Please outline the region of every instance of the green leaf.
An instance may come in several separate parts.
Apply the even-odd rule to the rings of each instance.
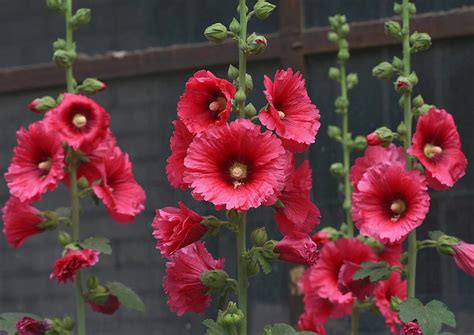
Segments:
[[[265,331],[264,335],[314,335],[314,333],[312,332],[304,332],[306,331],[300,332],[296,331],[295,329],[288,325],[286,324],[280,323],[271,326],[267,326],[264,331]]]
[[[146,308],[143,302],[139,296],[131,289],[123,284],[119,282],[108,282],[105,286],[109,289],[112,294],[116,296],[122,305],[127,308],[130,309],[141,312],[145,312]]]
[[[1,314],[0,315],[0,331],[4,331],[5,332],[9,335],[15,335],[17,331],[16,328],[16,323],[21,319],[24,317],[28,317],[32,318],[36,320],[41,320],[42,318],[36,315],[27,313],[3,313]]]
[[[223,327],[213,320],[211,319],[207,319],[202,322],[207,328],[206,335],[223,335],[228,334],[228,331]]]
[[[437,241],[441,236],[446,235],[441,231],[433,231],[429,232],[429,237],[433,240]]]
[[[449,310],[445,304],[437,300],[433,300],[424,306],[422,302],[415,298],[411,298],[399,305],[399,317],[405,323],[416,320],[422,330],[424,335],[438,335],[443,324],[447,325],[451,327],[456,327],[455,315]]]
[[[112,249],[107,238],[97,237],[92,237],[85,240],[81,243],[80,244],[82,248],[92,249],[108,255],[112,253]]]
[[[372,263],[374,262],[365,262],[361,264],[360,268],[353,276],[353,280],[358,280],[363,279],[369,277],[370,282],[377,282],[381,280],[385,280],[389,278],[391,272],[390,268],[391,266],[387,262],[381,261],[383,262]]]
[[[270,262],[259,252],[257,252],[256,255],[258,262],[260,265],[262,269],[265,274],[269,274],[272,270],[272,266]]]

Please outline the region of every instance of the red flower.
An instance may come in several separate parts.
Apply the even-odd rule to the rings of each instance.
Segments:
[[[301,152],[305,150],[314,140],[320,126],[320,116],[319,111],[311,101],[309,97],[305,86],[305,82],[300,72],[293,73],[293,71],[290,67],[287,71],[281,70],[276,72],[273,83],[269,77],[265,76],[264,83],[265,89],[264,93],[268,102],[268,109],[262,109],[259,114],[259,118],[263,125],[269,129],[275,131],[278,136],[284,139],[283,143],[288,150]]]
[[[168,180],[174,188],[187,189],[188,185],[182,181],[185,168],[184,164],[184,160],[187,154],[187,150],[194,138],[194,134],[190,133],[183,122],[179,120],[173,122],[175,129],[170,141],[171,154],[167,160],[166,169]]]
[[[418,120],[416,127],[416,131],[413,137],[413,146],[407,151],[417,158],[425,168],[425,174],[430,185],[434,189],[439,190],[443,190],[453,186],[460,178],[464,176],[467,164],[467,160],[462,150],[460,137],[458,132],[452,115],[442,109],[431,108],[427,114],[421,116]]]
[[[284,186],[287,169],[287,158],[286,153],[279,140],[268,131],[261,133],[260,127],[247,120],[240,119],[221,127],[215,127],[195,138],[190,146],[184,163],[186,168],[184,175],[184,182],[190,184],[195,199],[209,201],[218,206],[225,206],[227,210],[235,209],[243,211],[252,208],[256,208],[269,199],[280,193]]]
[[[320,212],[318,207],[310,200],[310,193],[312,186],[311,169],[307,160],[306,160],[296,169],[293,161],[292,167],[283,191],[278,197],[284,205],[284,208],[277,208],[275,214],[275,219],[282,234],[288,234],[294,231],[308,233],[312,231],[314,227],[320,223]]]
[[[385,244],[382,252],[378,253],[378,256],[380,261],[384,261],[388,263],[393,266],[401,266],[401,257],[403,250],[402,246],[403,247],[401,242],[399,243],[389,244]]]
[[[163,278],[163,285],[165,292],[168,296],[168,304],[171,310],[180,316],[189,311],[198,313],[202,313],[209,305],[211,301],[210,289],[202,283],[200,277],[201,273],[223,268],[224,263],[224,259],[214,260],[201,241],[199,241],[180,250],[170,257],[170,261],[166,265],[166,271],[167,275]]]
[[[453,256],[456,264],[461,270],[470,275],[474,277],[474,244],[469,244],[461,241],[458,245],[452,247],[455,253]]]
[[[8,201],[3,209],[2,208],[4,226],[3,231],[7,241],[11,247],[16,248],[20,247],[29,236],[41,233],[45,230],[39,226],[44,221],[39,210],[31,206],[26,202],[22,202],[18,199],[12,196]]]
[[[45,121],[52,132],[75,150],[80,150],[85,153],[89,153],[101,143],[107,135],[109,124],[109,115],[104,109],[91,99],[80,95],[65,93],[64,98],[60,105],[45,114]]]
[[[378,136],[376,133],[377,132],[375,132],[368,134],[366,137],[366,141],[369,147],[372,146],[378,146],[384,143]]]
[[[182,95],[178,104],[178,116],[184,123],[189,130],[194,134],[201,132],[205,130],[212,125],[221,125],[226,123],[230,115],[232,106],[232,100],[236,92],[236,88],[228,81],[215,77],[210,71],[200,70],[191,77],[186,84],[186,88],[184,94]]]
[[[55,262],[53,271],[50,276],[50,280],[56,278],[60,284],[61,283],[74,282],[76,272],[83,268],[89,267],[94,265],[98,262],[99,258],[99,252],[95,251],[91,249],[85,249],[83,250],[69,250],[64,256],[57,260]]]
[[[113,295],[109,295],[107,301],[102,304],[98,304],[93,302],[94,301],[86,301],[91,307],[93,311],[104,314],[108,315],[112,315],[120,308],[121,304],[117,297]]]
[[[153,235],[157,241],[157,248],[160,249],[162,255],[168,257],[180,249],[189,245],[199,240],[207,232],[208,228],[200,223],[204,219],[195,212],[190,209],[182,202],[179,203],[179,208],[172,207],[168,207],[156,210],[156,215],[152,224],[153,230]]]
[[[41,122],[37,122],[30,125],[27,130],[23,128],[17,132],[17,145],[14,149],[14,156],[5,177],[7,183],[11,194],[23,201],[36,201],[40,199],[42,194],[55,189],[64,177],[64,151],[55,134],[46,130],[45,125]]]
[[[36,113],[41,113],[41,112],[39,109],[38,111],[39,99],[35,99],[28,104],[28,109],[33,112]]]
[[[43,320],[36,320],[26,316],[16,322],[16,335],[42,335],[46,334],[46,332],[50,330],[51,326],[47,321]]]
[[[104,169],[101,183],[93,185],[92,188],[98,198],[102,200],[109,214],[115,220],[120,223],[130,223],[144,208],[144,204],[146,196],[144,191],[134,178],[132,170],[132,165],[127,154],[122,153],[120,149],[116,147],[112,155],[108,158],[104,160]]]
[[[358,184],[358,189],[353,194],[353,217],[362,235],[370,236],[384,243],[394,243],[402,241],[412,230],[421,225],[429,209],[430,200],[425,179],[418,171],[407,171],[403,166],[395,164],[381,164],[368,170]]]
[[[359,182],[362,178],[365,173],[368,169],[377,165],[381,163],[389,163],[396,164],[405,165],[405,161],[404,150],[402,147],[398,147],[393,144],[391,144],[386,148],[379,146],[371,146],[366,149],[363,156],[356,159],[355,164],[351,167],[350,172],[350,180],[355,190],[357,190],[357,186]]]
[[[402,325],[403,326],[400,335],[423,335],[422,331],[416,321],[413,321]]]
[[[392,297],[397,297],[402,300],[406,300],[407,296],[407,285],[406,281],[402,281],[399,273],[393,272],[389,278],[389,279],[378,283],[374,291],[375,304],[386,321],[386,325],[390,328],[392,334],[397,335],[397,325],[400,325],[401,323],[396,312],[391,309],[390,305]]]
[[[321,248],[328,243],[332,241],[331,237],[330,239],[330,234],[328,231],[322,230],[313,235],[311,238],[317,245]]]
[[[314,265],[317,261],[319,256],[319,252],[316,243],[306,234],[296,231],[285,236],[275,247],[274,252],[279,254],[279,259],[288,262],[298,264]]]
[[[301,331],[309,331],[313,332],[317,335],[326,335],[324,324],[322,324],[318,323],[312,315],[312,313],[304,312],[304,313],[300,315],[298,322],[298,329]]]

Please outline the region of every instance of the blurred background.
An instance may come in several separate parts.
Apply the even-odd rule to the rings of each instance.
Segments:
[[[130,153],[137,179],[147,192],[147,209],[132,225],[117,225],[109,219],[104,209],[87,203],[81,226],[83,236],[106,236],[111,238],[114,251],[111,256],[103,256],[95,273],[104,280],[118,280],[134,288],[147,304],[148,312],[144,315],[121,309],[113,318],[88,312],[89,334],[203,334],[202,316],[188,314],[180,318],[169,312],[161,285],[165,262],[155,248],[150,227],[155,208],[174,205],[181,199],[202,214],[212,213],[211,208],[193,201],[188,193],[171,189],[165,175],[165,166],[177,103],[187,79],[198,69],[206,68],[225,78],[228,63],[238,63],[236,44],[213,45],[206,43],[202,33],[206,26],[218,21],[228,24],[234,15],[237,1],[203,0],[135,0],[79,0],[74,5],[92,8],[93,19],[90,25],[77,31],[76,40],[80,58],[75,67],[76,78],[97,77],[107,82],[108,89],[95,97],[111,113],[111,126],[121,147]],[[383,35],[383,18],[392,16],[392,0],[280,0],[278,10],[268,21],[253,20],[249,30],[267,34],[269,46],[265,54],[250,59],[249,73],[253,75],[256,88],[250,98],[256,106],[263,106],[262,83],[264,73],[272,76],[277,68],[290,67],[304,71],[310,95],[321,111],[322,128],[308,154],[314,173],[314,199],[322,211],[322,226],[339,225],[343,220],[336,180],[328,172],[329,165],[341,158],[339,145],[327,138],[327,125],[339,123],[333,109],[333,102],[338,93],[337,84],[327,78],[328,68],[335,63],[335,46],[327,42],[327,16],[339,13],[346,14],[349,21],[354,23],[349,39],[352,54],[348,70],[359,74],[360,84],[350,92],[351,129],[355,135],[366,134],[382,124],[395,128],[403,117],[392,85],[373,78],[370,73],[373,66],[400,53],[400,47]],[[43,0],[0,0],[0,167],[2,174],[6,171],[11,158],[17,129],[39,119],[25,107],[34,98],[45,95],[55,96],[64,90],[64,74],[51,63],[53,41],[64,34],[62,16],[46,8]],[[415,91],[421,93],[427,102],[448,109],[456,118],[467,159],[474,159],[474,0],[415,0],[419,14],[413,20],[411,29],[431,33],[434,45],[430,50],[413,56],[413,66],[421,80]],[[49,274],[60,251],[55,234],[49,233],[29,239],[19,250],[10,250],[2,236],[0,243],[0,312],[23,311],[54,317],[73,312],[72,287],[49,281]],[[474,334],[474,285],[472,279],[457,269],[451,259],[423,250],[419,255],[417,294],[425,302],[435,298],[444,301],[457,314],[458,324],[455,334]],[[278,263],[270,277],[260,275],[252,279],[250,292],[251,334],[261,334],[263,325],[276,322],[295,322],[300,308],[299,298],[290,293],[289,268]],[[432,193],[431,211],[419,234],[419,238],[427,238],[427,231],[439,229],[474,243],[474,169],[471,162],[464,178],[449,191]],[[224,232],[219,239],[207,242],[214,254],[224,257],[230,274],[235,272],[234,237]],[[272,238],[280,238],[269,209],[250,213],[251,226],[265,225]],[[362,317],[362,334],[389,334],[381,317],[366,313]],[[67,192],[63,186],[41,204],[43,210],[67,205]],[[328,334],[348,334],[349,319],[328,324]],[[0,202],[2,206],[8,198],[8,191],[2,177],[0,184]],[[212,308],[206,317],[214,317]]]

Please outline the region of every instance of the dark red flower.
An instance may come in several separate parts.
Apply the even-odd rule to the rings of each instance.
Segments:
[[[11,197],[2,210],[3,217],[2,217],[4,225],[3,232],[9,245],[14,248],[17,248],[21,246],[27,238],[33,235],[44,232],[44,228],[40,227],[41,223],[44,221],[41,215],[41,212],[26,202],[22,202],[15,197]]]
[[[185,163],[184,182],[189,184],[195,199],[208,201],[217,206],[224,206],[228,210],[234,209],[242,211],[258,207],[269,199],[280,193],[283,188],[287,175],[288,165],[286,152],[278,139],[268,131],[261,133],[261,128],[247,120],[240,119],[221,127],[215,127],[195,138],[189,148]]]
[[[12,195],[18,198],[22,201],[36,201],[40,199],[42,194],[55,189],[64,177],[64,151],[55,134],[47,130],[42,122],[37,122],[30,125],[27,130],[23,128],[17,132],[17,145],[14,149],[14,154],[7,173],[5,173],[5,179]]]
[[[64,256],[57,260],[55,262],[53,271],[50,276],[50,279],[57,279],[59,283],[74,282],[76,272],[83,268],[89,267],[94,265],[98,262],[99,258],[99,252],[91,249],[85,249],[83,250],[68,250]]]
[[[36,320],[32,318],[26,316],[16,322],[17,335],[44,335],[49,329],[50,331],[51,325],[47,321],[43,320]]]
[[[300,315],[298,322],[298,330],[303,331],[309,331],[313,332],[317,335],[326,335],[326,333],[324,324],[322,324],[318,323],[311,313],[305,311],[304,313]],[[315,313],[317,313],[316,310]]]
[[[143,211],[146,197],[145,193],[141,186],[137,183],[133,175],[132,169],[132,165],[127,154],[122,153],[120,149],[116,147],[110,157],[104,160],[104,168],[102,178],[100,184],[94,184],[92,188],[97,197],[102,200],[108,212],[113,219],[120,223],[129,223],[133,221],[136,215]]]
[[[408,152],[414,156],[421,162],[425,169],[425,174],[430,185],[433,189],[440,190],[446,189],[453,186],[460,178],[464,176],[467,164],[467,160],[462,150],[460,137],[452,115],[442,109],[431,108],[427,114],[423,115],[417,120],[416,131],[413,137],[413,145],[409,148]]]
[[[75,150],[80,150],[85,153],[89,153],[101,143],[107,135],[109,124],[109,114],[100,106],[88,97],[67,93],[65,93],[62,102],[55,108],[45,114],[45,121],[48,127],[60,140],[65,142]]]
[[[376,255],[378,256],[380,261],[384,261],[388,263],[393,266],[401,266],[401,258],[403,250],[402,246],[403,248],[402,242],[398,242],[400,243],[389,244],[385,244],[384,247],[383,251],[382,251]]]
[[[259,118],[263,125],[269,129],[275,131],[277,135],[283,139],[283,143],[288,150],[301,152],[305,150],[309,145],[315,141],[315,137],[320,127],[320,116],[319,111],[311,101],[309,97],[305,86],[305,82],[300,72],[293,73],[293,71],[290,67],[288,70],[281,70],[277,71],[273,82],[269,77],[265,76],[264,83],[265,89],[264,93],[268,102],[268,108],[260,110]]]
[[[374,291],[375,303],[380,312],[385,319],[386,325],[390,328],[392,335],[397,335],[397,325],[400,325],[401,323],[396,312],[391,309],[390,305],[392,297],[396,297],[403,301],[407,298],[407,281],[402,281],[401,276],[398,272],[392,272],[392,273],[388,280],[382,281],[378,283]]]
[[[112,315],[120,308],[121,304],[117,297],[116,296],[111,294],[108,298],[103,304],[99,304],[95,303],[92,301],[86,301],[91,307],[92,310],[98,313],[100,313],[108,315]]]
[[[184,161],[187,154],[187,149],[194,139],[194,135],[190,132],[182,121],[177,120],[173,122],[175,129],[171,138],[170,142],[171,154],[167,160],[166,169],[168,180],[174,188],[187,189],[188,185],[182,181],[185,168]]]
[[[202,313],[209,305],[211,301],[210,289],[201,282],[201,273],[223,268],[224,264],[224,259],[215,260],[207,250],[202,242],[199,241],[180,250],[170,257],[169,261],[166,265],[166,271],[167,275],[163,278],[163,286],[168,298],[168,304],[171,310],[181,316],[187,312]]]
[[[213,125],[221,125],[226,123],[230,115],[232,106],[232,100],[236,92],[236,88],[228,81],[215,77],[210,71],[200,70],[191,77],[186,84],[186,88],[184,94],[182,95],[178,104],[178,116],[184,123],[189,130],[194,134],[204,131]]]
[[[474,244],[469,244],[461,241],[458,245],[452,247],[454,252],[453,259],[454,257],[455,262],[460,269],[469,275],[474,276]]]
[[[358,189],[353,194],[353,206],[352,211],[354,220],[362,235],[366,235],[385,243],[394,243],[402,241],[414,229],[422,224],[429,209],[430,200],[425,179],[418,171],[408,171],[402,166],[398,164],[379,164],[366,172],[358,184]]]
[[[198,214],[190,209],[182,202],[179,203],[179,208],[172,207],[168,207],[156,210],[156,215],[152,224],[153,230],[153,235],[157,241],[157,247],[161,252],[162,255],[168,257],[180,249],[189,245],[201,239],[208,230],[208,228],[201,224],[203,218]]]
[[[402,330],[400,334],[401,335],[423,335],[422,331],[417,322],[415,321],[413,321],[402,325]]]
[[[274,252],[279,254],[279,258],[280,260],[292,263],[309,265],[310,266],[316,264],[319,254],[318,248],[315,242],[306,234],[296,231],[285,236],[275,247]]]
[[[326,244],[332,241],[332,240],[330,237],[330,233],[327,231],[323,230],[319,231],[316,233],[311,237],[314,242],[321,248]]]

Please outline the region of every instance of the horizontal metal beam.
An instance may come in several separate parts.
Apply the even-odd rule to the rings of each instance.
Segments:
[[[228,42],[218,45],[214,45],[207,43],[180,45],[131,51],[110,52],[106,54],[94,56],[80,55],[75,65],[75,74],[79,79],[91,76],[98,77],[105,80],[128,77],[213,66],[238,62],[238,55],[235,43]],[[412,30],[429,32],[434,40],[470,36],[474,36],[474,5],[449,11],[424,14],[415,16],[412,21]],[[20,91],[51,87],[61,85],[64,81],[64,72],[51,63],[0,69],[0,93]],[[382,26],[383,19],[352,24],[349,41],[352,50],[397,44],[396,40],[389,38],[384,34]],[[307,29],[296,35],[292,45],[298,48],[298,53],[305,55],[323,54],[336,51],[336,46],[327,41],[328,27]],[[288,42],[286,38],[276,33],[268,36],[269,45],[265,53],[256,57],[252,57],[250,61],[273,60],[284,60],[289,48],[283,44]]]

